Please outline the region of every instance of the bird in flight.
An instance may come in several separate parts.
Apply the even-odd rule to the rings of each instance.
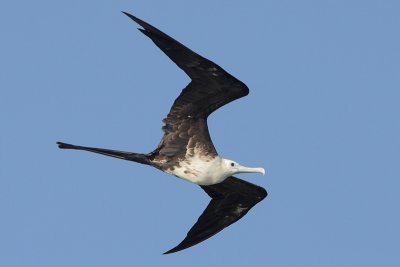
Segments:
[[[59,149],[71,149],[87,151],[152,166],[162,171],[198,185],[211,197],[211,201],[196,222],[188,232],[184,240],[175,247],[163,254],[168,254],[183,250],[204,241],[240,219],[254,206],[267,196],[267,191],[261,187],[232,176],[238,173],[265,173],[264,168],[252,168],[243,166],[236,162],[219,156],[213,144],[208,130],[207,119],[210,114],[225,104],[247,95],[250,91],[246,85],[228,73],[215,63],[199,55],[172,38],[151,25],[128,13],[122,12],[141,26],[140,31],[148,37],[181,69],[191,78],[191,82],[182,91],[173,104],[170,111],[164,120],[163,137],[157,148],[152,152],[145,154],[98,148],[79,146],[61,142],[57,142]]]

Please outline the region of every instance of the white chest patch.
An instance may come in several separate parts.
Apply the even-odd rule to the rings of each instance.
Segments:
[[[201,158],[195,155],[194,157],[187,158],[181,162],[180,161],[180,166],[175,167],[171,169],[166,170],[166,172],[175,176],[199,185],[210,185],[215,184],[221,182],[226,179],[229,175],[225,173],[221,167],[222,163],[222,159],[220,157],[210,158]]]

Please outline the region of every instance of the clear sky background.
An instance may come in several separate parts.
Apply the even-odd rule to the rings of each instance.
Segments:
[[[0,8],[0,215],[0,266],[60,267],[83,266],[283,266],[400,266],[400,215],[399,211],[400,163],[400,1],[359,0],[311,1],[278,0],[254,1],[182,1],[67,0],[1,1]],[[220,109],[209,118],[210,131],[218,151],[223,156],[251,166],[263,166],[269,170],[266,176],[247,174],[239,177],[265,187],[270,195],[240,221],[200,245],[172,255],[161,255],[181,241],[210,199],[199,187],[146,166],[79,151],[61,151],[56,146],[56,140],[82,145],[149,153],[161,139],[161,120],[168,112],[171,104],[189,80],[150,40],[138,31],[135,23],[122,14],[123,9],[154,25],[202,55],[216,62],[250,87],[250,95]]]

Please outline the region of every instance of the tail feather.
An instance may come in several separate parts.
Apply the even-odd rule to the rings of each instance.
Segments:
[[[135,153],[122,151],[106,149],[89,147],[79,146],[61,142],[57,142],[59,148],[62,149],[68,149],[81,150],[100,154],[108,156],[126,160],[133,161],[144,164],[150,165],[150,161],[147,155],[145,154]]]

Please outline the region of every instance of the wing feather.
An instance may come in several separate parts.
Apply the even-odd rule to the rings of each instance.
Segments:
[[[153,26],[128,13],[122,12],[130,18],[143,27],[140,31],[150,38],[171,60],[189,76],[192,80],[175,101],[167,117],[166,124],[170,120],[175,120],[189,117],[200,117],[205,118],[214,111],[220,107],[249,93],[248,87],[242,82],[231,75],[219,66],[211,61],[201,56]]]
[[[207,186],[201,186],[204,191],[212,198],[210,202],[197,221],[189,231],[186,237],[179,245],[164,253],[165,254],[173,253],[193,246],[209,238],[240,219],[247,214],[248,211],[267,196],[267,192],[264,188],[234,177],[229,177],[223,182],[218,184]]]

